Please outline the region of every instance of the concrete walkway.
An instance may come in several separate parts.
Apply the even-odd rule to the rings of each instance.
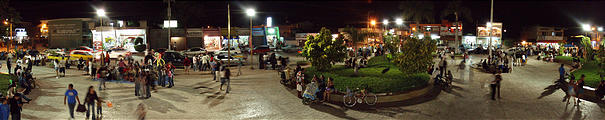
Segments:
[[[305,106],[293,93],[289,92],[279,82],[279,75],[273,70],[249,70],[246,65],[243,76],[234,77],[231,84],[233,89],[229,94],[219,91],[219,83],[213,81],[208,72],[191,72],[188,76],[178,70],[175,82],[176,86],[172,88],[161,88],[154,92],[150,99],[143,100],[137,99],[134,95],[134,85],[127,83],[107,83],[108,90],[98,92],[100,96],[114,103],[114,108],[104,107],[104,119],[135,119],[134,112],[136,106],[140,103],[146,104],[148,110],[147,119],[154,119],[457,119],[596,119],[605,118],[605,106],[589,102],[582,102],[580,106],[567,105],[561,101],[564,95],[563,91],[545,92],[544,88],[549,87],[558,76],[557,68],[559,64],[530,60],[526,66],[518,67],[511,73],[503,74],[502,93],[502,99],[492,101],[489,97],[489,81],[493,79],[492,75],[467,68],[456,73],[456,65],[450,62],[450,67],[455,77],[453,90],[438,91],[431,95],[401,103],[396,107],[348,109],[338,105],[327,104]],[[51,68],[43,67],[34,67],[34,75],[41,84],[42,88],[34,90],[30,96],[35,99],[32,103],[24,105],[23,118],[30,119],[64,119],[68,118],[67,106],[63,105],[63,95],[68,84],[73,83],[80,94],[81,99],[85,97],[86,88],[91,85],[97,87],[98,83],[82,75],[84,72],[71,69],[67,71],[67,77],[56,79],[54,72]],[[76,114],[76,119],[84,119],[84,114]],[[480,56],[473,56],[473,62],[479,61]],[[6,71],[5,65],[0,71]]]

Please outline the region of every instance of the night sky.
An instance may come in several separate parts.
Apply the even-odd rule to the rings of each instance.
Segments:
[[[272,16],[275,25],[281,25],[308,21],[321,26],[332,28],[344,27],[348,25],[357,26],[366,26],[368,12],[373,16],[377,16],[379,22],[386,18],[392,20],[403,14],[399,8],[400,1],[342,0],[344,1],[306,1],[302,2],[288,1],[231,1],[232,14],[232,26],[247,27],[249,18],[242,11],[246,8],[255,8],[258,13],[254,20],[254,25],[263,24],[267,16]],[[517,0],[511,1],[495,0],[494,7],[494,22],[503,22],[507,32],[503,36],[511,38],[518,38],[523,27],[534,25],[568,27],[567,36],[580,33],[580,23],[588,23],[605,26],[605,16],[602,8],[605,8],[605,1],[581,1],[577,0],[561,1],[529,1]],[[136,16],[160,21],[166,14],[166,4],[160,0],[102,1],[43,1],[11,0],[11,6],[17,9],[25,21],[32,22],[36,24],[42,19],[68,18],[79,17],[95,17],[94,8],[99,7],[105,8],[109,17],[130,16]],[[186,1],[190,5],[194,6],[192,11],[184,15],[194,16],[187,26],[193,27],[208,26],[206,25],[227,27],[227,1]],[[490,0],[472,0],[470,1],[463,1],[463,5],[471,9],[473,22],[465,22],[465,33],[475,33],[475,25],[489,22]],[[446,6],[448,1],[432,1],[435,6],[434,14],[436,23],[440,21],[441,12]],[[173,5],[173,11],[180,8]],[[177,3],[184,2],[177,0]],[[316,27],[317,31],[321,27]]]

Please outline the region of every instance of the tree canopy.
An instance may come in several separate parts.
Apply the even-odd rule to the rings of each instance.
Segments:
[[[402,47],[402,52],[397,54],[395,59],[393,60],[399,67],[402,72],[407,74],[418,73],[423,73],[427,71],[429,66],[433,64],[432,52],[436,50],[436,42],[427,38],[423,39],[411,38],[406,40]]]
[[[344,44],[344,39],[341,34],[338,38],[333,39],[330,30],[324,27],[320,31],[318,35],[314,36],[308,36],[307,40],[303,49],[302,55],[310,61],[312,65],[318,68],[318,70],[323,71],[330,69],[332,65],[332,63],[341,62],[346,58],[346,47]]]

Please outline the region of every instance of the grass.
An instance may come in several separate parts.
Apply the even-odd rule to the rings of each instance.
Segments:
[[[368,66],[365,68],[360,68],[358,75],[354,75],[354,68],[346,68],[342,65],[336,65],[330,70],[323,72],[318,71],[313,67],[306,69],[305,77],[307,81],[311,81],[313,74],[318,76],[323,75],[327,78],[328,77],[334,78],[334,82],[335,88],[339,91],[346,91],[347,87],[351,89],[358,88],[362,88],[365,84],[369,87],[371,91],[376,93],[395,92],[401,92],[410,90],[416,88],[426,86],[430,77],[428,74],[424,73],[413,74],[409,74],[409,75],[401,73],[396,65],[387,60],[385,56],[380,56],[372,58],[368,62]],[[382,72],[385,68],[389,68],[390,70],[383,74]]]
[[[579,69],[571,73],[572,74],[578,79],[580,78],[583,73],[586,77],[585,76],[585,81],[586,85],[591,87],[595,88],[597,87],[599,83],[601,78],[600,77],[599,72],[603,72],[604,71],[599,71],[600,69],[598,64],[598,60],[591,61],[587,62],[584,61],[584,59],[580,58],[580,61],[584,63],[581,69]],[[556,60],[561,63],[571,65],[573,57],[565,56],[556,56],[555,59]]]
[[[592,61],[584,64],[582,68],[571,73],[576,76],[576,79],[579,79],[582,74],[586,75],[585,80],[586,85],[591,87],[596,88],[598,85],[601,79],[599,73],[604,71],[598,71],[601,70],[598,65],[598,62],[596,61]]]
[[[9,75],[4,73],[3,73],[1,74],[0,75],[0,93],[5,94],[8,89],[9,83],[9,79],[11,79],[14,81],[12,82],[17,82],[16,77],[14,76]]]

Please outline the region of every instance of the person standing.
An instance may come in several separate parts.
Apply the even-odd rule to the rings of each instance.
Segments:
[[[189,74],[189,68],[191,64],[190,62],[191,62],[188,57],[185,57],[183,61],[183,63],[185,70],[186,74]]]
[[[149,77],[149,72],[147,71],[145,72],[144,72],[143,76],[145,76],[144,79],[145,77],[144,81],[145,85],[145,98],[150,98],[151,96],[151,89],[153,84],[152,79],[153,78]]]
[[[166,70],[168,71],[166,71],[168,79],[167,79],[169,83],[168,89],[169,88],[170,88],[174,86],[174,70],[175,68],[173,64],[171,63],[173,62],[169,62],[166,66]]]
[[[1,104],[0,105],[0,120],[8,120],[10,112],[9,106],[8,102],[10,98],[7,95],[5,98],[1,98],[0,101],[3,103]]]
[[[17,93],[17,94],[10,99],[9,100],[9,105],[10,113],[12,120],[20,120],[21,118],[21,112],[23,103],[20,97],[21,95]]]
[[[210,60],[210,64],[209,62],[211,69],[211,73],[213,76],[213,80],[216,81],[216,76],[217,78],[215,71],[216,73],[217,65],[216,63],[213,59],[211,62]]]
[[[199,64],[198,59],[199,61],[198,56],[200,55],[196,55],[192,57],[192,67],[193,71],[197,71],[198,69],[198,65],[199,67],[198,62]]]
[[[78,96],[78,92],[74,89],[73,88],[73,84],[69,84],[68,86],[68,90],[65,93],[64,100],[64,104],[67,104],[69,109],[69,113],[72,119],[74,119],[74,109],[76,105],[76,100],[80,105],[80,101]]]
[[[92,86],[90,86],[86,95],[84,104],[87,105],[88,109],[86,113],[86,118],[87,120],[90,116],[91,113],[92,115],[92,120],[94,120],[96,119],[95,114],[95,104],[97,103],[94,101],[99,99],[97,95],[96,91],[94,91],[94,87]]]
[[[11,63],[11,59],[10,54],[9,52],[9,56],[6,61],[8,72],[10,74],[11,74],[10,70],[11,72],[11,65],[12,67]]]
[[[500,92],[501,88],[500,90],[501,85],[501,81],[503,80],[501,75],[499,72],[496,76],[496,82],[495,80],[496,84],[496,89],[497,93],[496,91],[498,98],[501,98]]]
[[[105,78],[108,74],[109,73],[106,66],[103,66],[98,69],[100,70],[97,70],[98,78],[97,78],[99,82],[99,90],[101,90],[106,89],[105,82]]]
[[[560,78],[558,79],[562,81],[563,80],[564,80],[565,73],[564,64],[561,64],[559,68],[559,72]]]

